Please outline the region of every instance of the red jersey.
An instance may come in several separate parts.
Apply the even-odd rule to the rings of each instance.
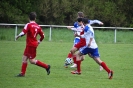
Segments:
[[[80,41],[75,45],[73,46],[76,47],[78,49],[79,49],[84,46],[86,45],[86,41],[85,38],[80,38]],[[84,31],[83,31],[79,33],[81,34],[80,35],[84,34]]]
[[[81,33],[80,31],[80,35],[84,34],[84,29]]]
[[[24,34],[27,34],[26,41],[26,46],[28,46],[37,47],[38,45],[37,35],[39,34],[40,36],[40,40],[41,42],[44,38],[44,34],[41,28],[35,21],[30,21],[32,22],[27,23],[24,28],[23,30]]]
[[[81,38],[80,36],[80,42],[85,42],[85,38]],[[80,31],[80,35],[84,34],[84,29],[81,33]]]

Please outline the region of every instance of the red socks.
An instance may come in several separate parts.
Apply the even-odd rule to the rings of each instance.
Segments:
[[[44,68],[48,68],[48,65],[38,60],[36,61],[36,65],[41,67]]]
[[[80,72],[81,72],[81,68],[80,67],[81,63],[81,59],[80,61],[76,61],[77,65],[77,71]]]
[[[27,66],[28,63],[26,62],[25,64],[23,61],[21,68],[21,74],[24,75],[25,75],[26,70]]]
[[[73,55],[72,55],[70,51],[67,57],[68,58],[72,58]]]
[[[76,64],[76,56],[73,56],[73,63]]]
[[[25,75],[26,70],[27,66],[28,63],[24,63],[23,61],[21,68],[21,74],[24,75]],[[38,60],[36,61],[36,65],[44,68],[48,68],[48,65]]]
[[[102,62],[101,65],[108,73],[111,71],[107,66],[106,63]]]

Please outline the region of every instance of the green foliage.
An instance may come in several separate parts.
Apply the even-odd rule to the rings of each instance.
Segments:
[[[73,23],[76,19],[77,15],[77,12],[81,11],[90,19],[97,19],[102,20],[106,27],[107,26],[128,26],[132,27],[133,21],[132,22],[133,17],[133,13],[132,8],[133,10],[133,4],[132,0],[116,0],[118,1],[112,0],[88,0],[65,0],[41,0],[37,1],[33,0],[1,0],[0,5],[0,22],[3,23],[24,23],[28,21],[28,17],[27,17],[30,12],[33,11],[37,12],[38,18],[38,20],[37,20],[39,24],[44,24],[67,25],[73,25]]]
[[[2,2],[0,2],[0,20],[1,18],[0,22],[3,23],[24,23],[28,21],[28,16],[29,12],[33,11],[33,9],[36,10],[35,7],[36,9],[35,5],[32,0],[2,0]]]

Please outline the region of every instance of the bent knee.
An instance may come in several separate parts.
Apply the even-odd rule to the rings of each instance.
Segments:
[[[35,60],[33,59],[29,59],[29,61],[31,64],[35,64]]]
[[[72,48],[71,53],[75,53],[77,50],[77,48]]]

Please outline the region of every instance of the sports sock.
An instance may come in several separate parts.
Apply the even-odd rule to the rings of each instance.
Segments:
[[[101,65],[108,73],[111,71],[107,66],[105,62],[102,62]]]
[[[21,74],[24,75],[25,75],[26,70],[28,63],[27,62],[23,62],[21,68]]]
[[[68,58],[72,58],[73,55],[72,55],[70,51],[67,57]]]
[[[38,60],[36,61],[36,65],[41,67],[44,68],[48,68],[48,65]]]
[[[81,63],[81,59],[80,61],[76,61],[77,65],[77,71],[80,72],[81,72],[81,66],[80,68]]]
[[[73,56],[73,63],[76,64],[76,56]]]

